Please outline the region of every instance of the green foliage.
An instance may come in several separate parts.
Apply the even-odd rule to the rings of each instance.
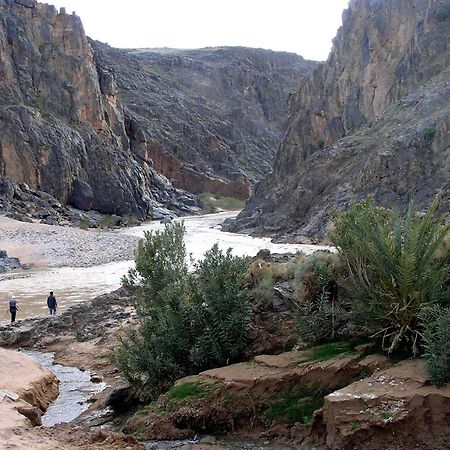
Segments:
[[[207,212],[214,212],[218,210],[239,211],[243,209],[245,205],[245,201],[234,197],[223,196],[216,194],[206,193],[202,193],[197,196],[203,204],[203,210]]]
[[[361,425],[357,423],[353,422],[352,421],[349,425],[349,427],[351,431],[355,431],[361,428]]]
[[[296,294],[296,317],[297,329],[300,339],[305,343],[314,345],[336,339],[339,336],[343,335],[343,328],[348,318],[348,314],[342,302],[338,300],[338,281],[340,270],[338,255],[328,252],[315,252],[298,264],[295,278],[297,283]]]
[[[449,18],[450,14],[449,12],[445,10],[442,10],[437,13],[436,17],[439,22],[444,22]]]
[[[423,331],[425,352],[424,356],[426,360],[427,368],[430,375],[432,383],[440,387],[450,381],[450,307],[443,307],[439,305],[434,305],[423,311],[421,318],[423,322]]]
[[[325,145],[325,141],[322,139],[320,139],[318,140],[316,145],[318,149],[323,149]]]
[[[107,214],[102,216],[100,221],[99,223],[99,227],[102,228],[114,228],[114,222],[112,219],[111,215],[110,215]]]
[[[183,239],[185,231],[184,225],[179,223],[166,225],[164,232],[145,232],[144,237],[139,243],[135,258],[135,265],[122,280],[123,285],[131,292],[141,317],[146,317],[146,313],[151,315],[153,308],[158,308],[167,303],[176,309],[178,302],[177,295],[182,293],[187,286],[188,270],[186,262],[187,254]]]
[[[205,397],[210,392],[211,388],[200,381],[194,382],[186,382],[172,387],[167,393],[167,397],[172,400],[176,400],[180,401],[188,398],[201,399]]]
[[[352,205],[349,210],[335,217],[335,231],[332,239],[339,252],[340,258],[348,269],[350,289],[356,300],[352,308],[354,319],[359,323],[374,337],[380,338],[383,348],[389,352],[400,351],[416,354],[420,351],[420,327],[418,321],[419,314],[424,307],[437,303],[447,301],[449,297],[446,268],[449,258],[448,250],[439,256],[445,238],[449,231],[449,227],[441,225],[439,219],[435,217],[436,205],[432,206],[426,215],[417,215],[411,205],[404,219],[398,213],[375,207],[371,198],[360,203]]]
[[[306,425],[311,423],[312,416],[316,410],[320,409],[323,405],[324,394],[320,387],[316,385],[310,388],[304,388],[297,386],[290,387],[282,391],[278,397],[263,415],[263,417],[267,422],[271,423],[275,420],[287,424],[301,423]]]
[[[433,140],[436,133],[436,129],[434,127],[428,126],[424,128],[424,137],[426,141],[431,143]]]
[[[312,361],[320,361],[327,360],[339,355],[348,353],[353,351],[352,345],[347,342],[343,342],[339,343],[332,343],[326,344],[322,346],[314,347],[303,352],[302,356],[307,360]]]
[[[81,218],[78,225],[80,229],[87,230],[89,227],[89,223],[86,219],[82,218]]]
[[[266,275],[258,281],[257,280],[256,286],[251,290],[252,294],[257,300],[261,300],[268,304],[272,303],[274,298],[274,283],[271,276]]]
[[[113,359],[129,381],[144,388],[152,396],[156,396],[171,385],[178,378],[217,366],[225,365],[238,359],[244,348],[247,336],[247,324],[250,313],[246,292],[242,286],[248,263],[246,259],[233,257],[229,249],[225,254],[215,245],[196,266],[193,273],[188,272],[185,247],[183,242],[184,226],[179,224],[168,224],[163,232],[147,233],[139,245],[135,260],[136,265],[123,280],[123,285],[132,292],[139,318],[139,327],[123,337]]]

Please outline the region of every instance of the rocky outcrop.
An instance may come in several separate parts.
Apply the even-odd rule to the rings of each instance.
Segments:
[[[401,363],[393,367],[376,373],[371,377],[352,384],[327,396],[325,400],[322,418],[325,427],[326,443],[329,449],[363,448],[369,450],[384,448],[395,449],[421,448],[426,449],[440,449],[445,447],[450,438],[450,430],[448,426],[450,419],[450,386],[439,388],[431,386],[424,362],[420,360],[409,360]]]
[[[48,406],[58,395],[58,380],[53,373],[39,365],[32,357],[0,348],[0,356],[2,363],[0,370],[0,410],[1,414],[0,425],[0,435],[11,429],[21,426],[37,425],[41,425],[40,416],[46,410]],[[29,421],[25,420],[25,416]]]
[[[20,261],[18,258],[14,257],[8,257],[8,255],[6,251],[2,250],[0,250],[0,273],[2,273],[10,271],[21,267]]]
[[[239,217],[234,229],[308,236],[322,235],[332,210],[344,209],[351,201],[372,194],[379,205],[403,207],[413,198],[420,207],[425,207],[437,192],[449,193],[450,97],[450,49],[449,4],[442,0],[395,0],[387,2],[376,0],[352,0],[343,16],[343,24],[336,37],[332,51],[327,61],[315,70],[312,79],[305,82],[290,101],[287,127],[275,159],[273,173],[258,185],[246,209]]]
[[[298,411],[305,405],[305,415],[310,415],[321,406],[323,395],[348,384],[362,376],[389,364],[383,355],[365,357],[363,349],[354,352],[350,351],[333,358],[321,358],[313,355],[312,350],[287,352],[276,355],[259,355],[251,361],[205,371],[196,376],[187,377],[178,381],[172,391],[179,389],[193,390],[196,394],[183,396],[179,402],[170,392],[159,398],[157,404],[137,414],[128,421],[126,428],[127,432],[139,430],[144,439],[174,439],[190,437],[197,433],[227,433],[257,430],[261,433],[271,427],[272,422],[282,422],[282,413],[274,420],[267,414],[269,410],[288,394],[290,405],[296,404]],[[305,418],[298,416],[298,421]]]
[[[284,123],[289,95],[296,90],[303,77],[310,74],[316,64],[294,54],[247,48],[209,48],[197,50],[148,49],[130,50],[118,50],[97,42],[92,42],[98,67],[103,71],[114,72],[117,85],[117,96],[128,109],[126,127],[131,138],[131,149],[142,159],[151,159],[156,170],[170,179],[174,185],[195,193],[206,192],[245,198],[250,195],[250,184],[267,173]]]

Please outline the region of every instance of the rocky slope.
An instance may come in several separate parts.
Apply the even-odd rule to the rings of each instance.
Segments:
[[[343,24],[338,33],[328,60],[315,71],[311,80],[304,83],[290,101],[287,127],[275,160],[273,173],[260,184],[234,228],[295,235],[322,235],[332,209],[343,209],[353,200],[373,194],[377,202],[384,206],[405,206],[412,197],[423,208],[440,189],[447,197],[449,192],[450,96],[450,7],[447,0],[394,0],[389,2],[374,0],[352,0],[343,16]]]
[[[153,209],[163,206],[181,214],[198,212],[197,200],[179,186],[194,192],[210,191],[246,198],[250,192],[250,179],[260,176],[267,169],[273,145],[281,132],[280,113],[285,110],[288,95],[297,85],[302,74],[308,74],[313,65],[294,55],[243,49],[214,49],[195,52],[175,52],[119,51],[97,43],[89,43],[79,18],[33,0],[0,0],[0,174],[56,197],[61,203],[69,203],[82,210],[92,209],[111,214],[131,214],[139,218],[148,217]],[[174,180],[173,184],[161,173]]]
[[[295,54],[245,48],[208,48],[197,50],[149,49],[127,50],[115,49],[98,42],[92,42],[97,63],[101,70],[114,73],[118,90],[118,96],[127,109],[127,127],[136,139],[130,143],[144,159],[151,158],[156,169],[173,181],[175,186],[194,192],[214,192],[248,198],[250,185],[247,180],[259,179],[270,170],[269,162],[279,141],[287,110],[287,100],[290,93],[295,92],[303,75],[308,75],[317,64],[307,61]]]

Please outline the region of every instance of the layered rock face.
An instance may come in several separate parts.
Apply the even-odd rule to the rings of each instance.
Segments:
[[[373,194],[377,202],[384,206],[404,206],[413,198],[421,208],[441,189],[447,197],[449,192],[450,98],[450,5],[445,0],[352,0],[343,16],[343,24],[338,33],[328,60],[315,71],[312,78],[304,83],[290,101],[287,127],[275,159],[273,173],[260,184],[233,228],[296,235],[322,235],[331,210],[345,208],[351,201]]]
[[[90,188],[90,206],[103,212],[132,213],[142,218],[149,211],[152,175],[148,168],[134,161],[129,151],[129,143],[124,128],[120,110],[115,107],[114,98],[106,97],[101,91],[92,51],[87,41],[79,18],[62,13],[58,14],[54,7],[30,1],[1,0],[0,5],[0,70],[1,90],[0,124],[1,129],[0,152],[0,174],[52,194],[63,202],[70,202],[74,183],[83,182]],[[110,125],[105,119],[106,110],[114,119]]]
[[[184,54],[114,50],[94,42],[96,54],[86,37],[79,17],[32,0],[0,0],[0,176],[9,177],[34,189],[49,193],[63,203],[68,202],[83,210],[92,209],[111,214],[132,214],[140,218],[148,217],[152,209],[163,206],[179,213],[195,213],[199,209],[195,198],[180,187],[195,193],[209,191],[246,198],[250,193],[250,182],[267,170],[272,148],[281,131],[278,111],[287,108],[288,91],[294,91],[301,74],[309,73],[314,64],[292,55],[246,50],[215,50]],[[230,108],[240,97],[242,106]]]
[[[126,125],[132,138],[131,149],[143,160],[151,159],[156,170],[171,179],[175,186],[195,193],[212,192],[247,199],[250,193],[250,182],[259,179],[270,171],[270,162],[280,138],[286,115],[289,94],[296,91],[303,76],[308,76],[317,65],[294,54],[247,48],[209,48],[197,50],[148,49],[130,50],[115,49],[97,42],[92,42],[99,71],[114,73],[118,89],[118,96],[127,109]]]

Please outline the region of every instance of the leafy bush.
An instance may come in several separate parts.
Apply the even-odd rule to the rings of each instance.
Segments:
[[[425,351],[424,355],[431,378],[431,381],[439,387],[450,381],[450,308],[437,305],[426,309],[422,314],[423,334]]]
[[[340,268],[338,256],[329,252],[316,252],[298,264],[295,278],[297,283],[296,294],[296,316],[297,328],[300,339],[307,344],[317,344],[333,340],[340,336],[343,326],[349,316],[341,300],[340,302],[337,295],[338,289],[338,280]]]
[[[349,210],[336,216],[333,242],[338,249],[340,257],[348,269],[350,287],[356,301],[353,307],[354,316],[372,336],[380,338],[384,349],[391,353],[397,350],[417,355],[420,349],[420,327],[418,316],[424,307],[448,300],[449,296],[446,269],[449,257],[448,251],[438,255],[450,227],[441,225],[439,219],[435,217],[436,205],[430,208],[426,215],[417,215],[411,205],[404,219],[396,212],[375,207],[371,198],[360,203],[352,205]]]
[[[144,239],[140,242],[136,256],[136,267],[130,270],[122,283],[132,292],[139,318],[139,327],[122,338],[119,346],[112,358],[130,382],[144,388],[151,396],[155,396],[171,385],[178,378],[217,366],[227,364],[238,359],[245,346],[247,334],[247,322],[250,314],[246,292],[241,286],[248,264],[247,259],[232,257],[230,250],[225,253],[214,246],[197,265],[193,273],[189,273],[186,258],[186,252],[183,241],[184,227],[179,224],[169,224],[163,233],[146,233]]]

